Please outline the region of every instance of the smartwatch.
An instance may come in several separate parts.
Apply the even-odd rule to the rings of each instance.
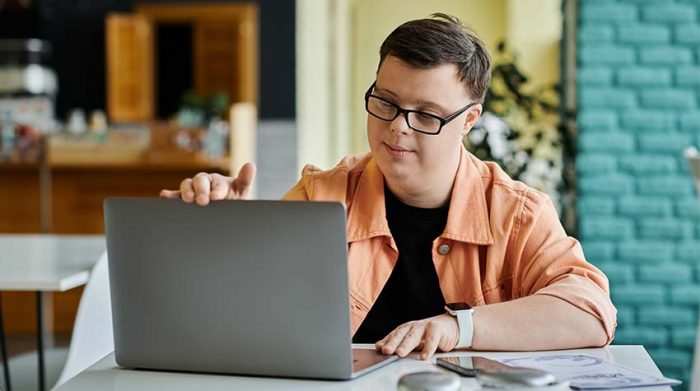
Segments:
[[[468,348],[472,346],[473,328],[473,314],[474,310],[467,304],[463,302],[459,302],[455,303],[449,303],[444,306],[447,313],[457,318],[459,330],[459,340],[455,348]]]

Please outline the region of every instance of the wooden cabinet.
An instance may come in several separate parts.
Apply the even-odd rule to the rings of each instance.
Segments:
[[[46,157],[42,162],[16,164],[0,163],[0,233],[36,233],[47,232],[61,234],[104,234],[102,205],[104,198],[112,196],[133,196],[156,197],[163,188],[176,189],[183,178],[190,177],[200,171],[228,174],[229,158],[212,161],[199,152],[179,150],[172,146],[172,132],[167,125],[153,124],[150,130],[149,142],[140,153],[130,150],[115,152],[118,148],[99,147],[81,146],[46,143]],[[35,295],[31,292],[2,292],[2,298],[7,333],[30,334],[35,332]],[[52,308],[54,316],[46,321],[47,330],[68,335],[71,331],[82,291],[81,287],[62,293],[46,294],[45,305]]]
[[[111,120],[117,122],[149,121],[154,119],[155,80],[153,76],[155,63],[159,60],[155,54],[155,27],[161,23],[175,23],[192,25],[192,53],[193,90],[202,96],[221,91],[227,92],[232,102],[248,102],[258,104],[258,18],[256,4],[237,4],[139,4],[133,14],[111,14],[107,17],[106,28],[107,51],[108,113]]]
[[[198,170],[184,169],[123,169],[103,167],[90,169],[78,168],[71,168],[55,169],[52,175],[52,232],[58,234],[99,234],[104,233],[103,210],[103,202],[106,197],[129,196],[156,197],[162,189],[178,189],[180,181],[195,174]]]
[[[40,186],[40,162],[30,163],[4,165],[0,170],[0,233],[37,233],[42,231],[42,210]]]
[[[146,18],[140,15],[112,14],[106,19],[106,36],[107,96],[108,112],[112,120],[134,122],[152,120],[154,115],[154,103],[153,32],[153,26]]]
[[[50,208],[51,212],[50,227],[52,233],[67,234],[98,234],[104,232],[102,203],[106,197],[129,196],[156,197],[162,189],[177,189],[181,181],[201,171],[228,174],[230,158],[226,157],[218,160],[209,159],[202,151],[189,151],[178,149],[174,145],[175,130],[165,123],[153,123],[149,127],[145,141],[133,140],[134,147],[129,148],[116,141],[112,143],[100,144],[88,144],[50,142],[47,149],[46,164],[50,167],[51,181]],[[198,138],[201,132],[189,131],[193,138]]]
[[[81,148],[48,150],[45,161],[23,164],[0,163],[0,233],[39,233],[82,234],[103,233],[102,201],[109,196],[157,196],[162,188],[177,189],[181,180],[200,171],[229,173],[232,167],[238,170],[244,161],[255,161],[255,110],[258,100],[258,12],[256,4],[245,3],[227,4],[171,4],[140,4],[131,14],[115,13],[106,18],[107,111],[111,122],[151,123],[155,121],[157,90],[155,70],[159,60],[157,56],[157,26],[162,23],[190,25],[192,30],[192,87],[200,96],[226,90],[232,102],[236,102],[231,112],[231,147],[236,156],[230,160],[213,162],[195,152],[183,152],[173,148],[167,127],[152,126],[150,143],[145,151],[114,148]],[[7,331],[11,333],[34,333],[34,296],[30,293],[10,292],[2,294]],[[70,333],[82,289],[53,295],[46,303],[53,307],[54,318],[47,320],[47,328],[59,333]]]

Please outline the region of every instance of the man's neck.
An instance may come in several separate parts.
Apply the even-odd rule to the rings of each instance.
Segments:
[[[439,208],[449,202],[451,194],[451,190],[439,196],[432,194],[414,194],[398,193],[392,189],[391,190],[402,203],[415,207],[422,208]]]
[[[389,178],[385,178],[386,183],[390,191],[403,203],[412,206],[422,208],[437,208],[443,206],[448,203],[451,197],[452,189],[456,172],[456,168],[448,179],[444,179],[440,181],[434,181],[431,183],[423,183],[420,188],[414,189],[403,187],[395,183]]]

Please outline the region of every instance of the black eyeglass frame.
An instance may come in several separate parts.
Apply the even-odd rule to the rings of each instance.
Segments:
[[[374,81],[366,92],[365,95],[365,108],[367,113],[381,120],[389,122],[393,121],[401,114],[403,114],[407,124],[411,129],[422,134],[433,135],[439,135],[443,127],[473,106],[480,102],[472,102],[455,112],[443,118],[433,114],[421,111],[404,109],[394,103],[387,100],[381,97],[371,94],[372,91],[376,85],[376,81]],[[408,118],[408,113],[416,113],[436,119],[440,122],[440,126],[436,132],[429,132],[412,127]],[[395,107],[397,111],[393,118],[389,119],[380,117],[369,110],[369,98],[371,97],[375,98]]]

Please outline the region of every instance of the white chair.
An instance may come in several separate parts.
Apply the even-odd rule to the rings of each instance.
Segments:
[[[110,292],[109,287],[108,262],[106,251],[100,258],[94,267],[81,298],[72,335],[68,356],[62,371],[54,387],[57,387],[84,370],[114,350]]]

